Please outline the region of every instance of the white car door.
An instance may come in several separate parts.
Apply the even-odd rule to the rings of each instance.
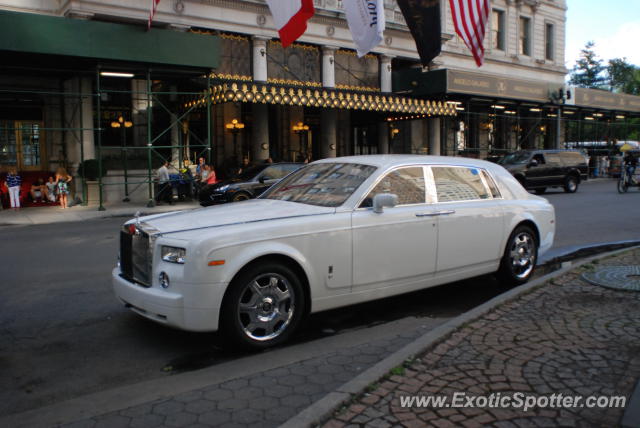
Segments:
[[[502,200],[495,185],[487,172],[479,168],[459,166],[432,166],[428,172],[428,184],[434,187],[437,199],[435,210],[438,214],[438,253],[436,270],[439,276],[448,272],[460,271],[482,270],[501,258],[503,250],[500,246],[505,234]]]
[[[428,204],[424,176],[425,169],[421,165],[395,169],[384,176],[369,193],[362,204],[352,213],[353,259],[353,292],[393,286],[394,281],[411,282],[433,273],[436,265],[436,253],[437,235],[436,220],[432,215],[433,205]],[[370,207],[374,196],[380,193],[390,193],[398,195],[398,205],[392,208],[385,208],[383,213],[374,213]]]

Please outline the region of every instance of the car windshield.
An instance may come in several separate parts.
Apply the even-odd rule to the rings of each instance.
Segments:
[[[529,152],[516,152],[507,155],[498,162],[502,165],[517,164],[522,164],[528,162],[531,155]]]
[[[296,202],[327,207],[336,207],[342,205],[371,174],[375,171],[376,167],[367,165],[344,163],[321,163],[309,165],[293,173],[269,189],[261,198]]]
[[[250,167],[239,174],[237,178],[241,180],[242,181],[250,181],[266,168],[271,165],[267,164],[262,164],[264,165],[258,165]]]

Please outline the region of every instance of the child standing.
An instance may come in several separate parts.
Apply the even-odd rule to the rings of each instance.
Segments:
[[[10,200],[10,205],[12,209],[16,210],[16,211],[20,209],[20,192],[21,178],[18,174],[16,168],[12,167],[8,173],[6,179],[6,184],[8,188],[9,192]]]
[[[56,173],[56,187],[57,193],[59,197],[61,209],[68,208],[67,201],[68,196],[70,192],[68,183],[72,180],[72,177],[68,174],[64,168],[60,167]]]

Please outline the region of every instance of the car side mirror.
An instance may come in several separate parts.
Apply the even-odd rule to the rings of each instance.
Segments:
[[[529,164],[529,166],[534,167],[539,165],[539,164],[538,160],[534,159],[532,159]]]
[[[258,180],[259,182],[259,183],[263,184],[267,178],[264,176],[260,176]]]
[[[391,208],[396,206],[398,202],[398,196],[394,194],[386,193],[381,193],[383,194],[378,194],[374,196],[373,201],[373,212],[377,213],[379,214],[383,212],[383,208],[387,207]]]

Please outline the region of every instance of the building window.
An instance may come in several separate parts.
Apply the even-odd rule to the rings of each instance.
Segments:
[[[505,51],[505,15],[504,11],[496,10],[494,9],[492,12],[491,33],[492,31],[492,48],[496,50]]]
[[[545,59],[552,61],[554,60],[554,48],[555,50],[554,41],[554,25],[549,23],[545,24],[545,43],[546,41],[545,50]]]
[[[520,17],[519,36],[519,55],[531,56],[531,22],[530,18],[524,17]]]

